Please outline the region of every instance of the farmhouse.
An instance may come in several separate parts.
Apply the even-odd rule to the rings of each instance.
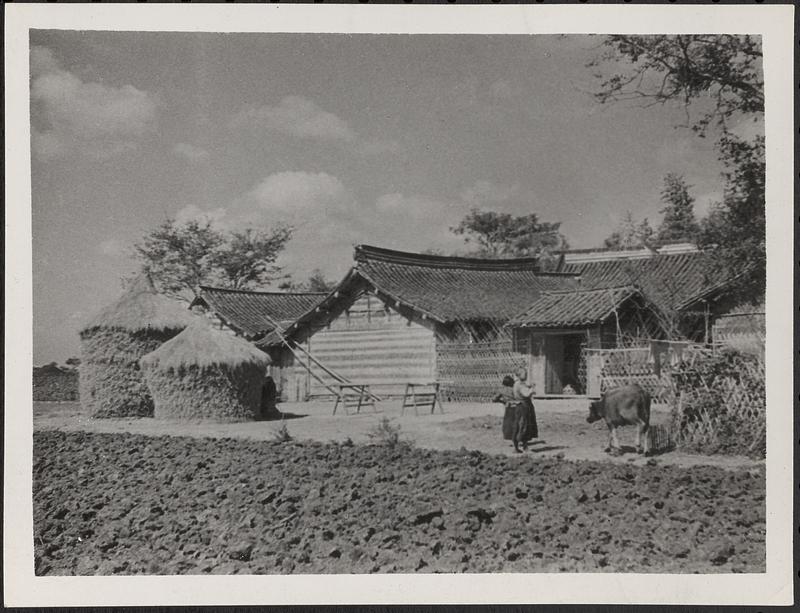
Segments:
[[[355,264],[335,290],[285,328],[285,336],[320,363],[307,359],[298,371],[297,356],[284,354],[282,385],[292,390],[289,396],[298,398],[328,395],[326,384],[336,383],[329,370],[350,381],[369,384],[382,397],[402,394],[407,383],[439,382],[441,397],[452,400],[486,400],[493,395],[503,375],[526,363],[527,357],[512,350],[511,331],[504,326],[509,320],[539,298],[545,291],[572,288],[577,283],[573,273],[542,272],[537,258],[497,260],[415,254],[362,245],[355,248]],[[255,342],[268,350],[281,340],[273,334]]]
[[[616,252],[593,250],[563,252],[555,271],[543,271],[538,258],[484,259],[418,254],[361,245],[355,248],[353,268],[329,294],[238,291],[204,287],[194,304],[221,326],[250,340],[272,357],[271,371],[284,400],[300,400],[331,395],[333,387],[342,380],[366,385],[383,397],[403,394],[406,384],[439,382],[442,399],[472,401],[491,399],[502,376],[524,366],[539,395],[598,394],[601,365],[593,361],[592,350],[615,348],[630,338],[668,339],[681,338],[699,342],[710,342],[717,320],[735,304],[725,290],[727,283],[715,276],[710,257],[689,245],[670,245],[660,249]]]
[[[673,339],[677,338],[706,343],[712,341],[712,328],[716,319],[730,310],[735,301],[727,289],[730,283],[716,274],[710,256],[689,245],[671,245],[656,251],[647,249],[618,252],[584,251],[565,253],[559,270],[575,276],[579,281],[573,289],[546,292],[510,321],[516,349],[529,355],[529,377],[541,394],[559,394],[568,388],[582,394],[596,395],[600,393],[599,385],[601,365],[593,361],[590,350],[614,348],[624,343],[626,338]]]

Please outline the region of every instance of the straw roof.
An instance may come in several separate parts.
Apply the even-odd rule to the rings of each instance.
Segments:
[[[181,330],[198,318],[184,304],[158,293],[148,275],[141,275],[118,300],[100,311],[83,329],[81,333],[98,328],[116,328],[134,332],[145,330]]]
[[[140,362],[143,367],[166,370],[190,366],[198,366],[202,368],[213,366],[222,366],[233,368],[244,365],[253,365],[264,368],[271,362],[269,356],[256,348],[247,341],[223,331],[212,328],[210,324],[202,320],[195,323],[154,351],[143,357]]]

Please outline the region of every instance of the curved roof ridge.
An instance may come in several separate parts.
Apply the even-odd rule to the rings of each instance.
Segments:
[[[315,295],[324,296],[328,294],[328,292],[308,291],[282,291],[278,290],[274,291],[258,290],[242,289],[226,288],[204,285],[199,285],[200,289],[204,291],[226,292],[231,293],[268,295],[279,296],[302,296]]]
[[[597,287],[582,287],[578,286],[574,288],[547,290],[543,291],[543,295],[560,294],[570,294],[579,292],[581,293],[602,292],[626,290],[637,291],[642,291],[636,284],[622,284],[618,285]]]
[[[539,257],[499,259],[466,257],[462,256],[447,256],[407,252],[366,245],[356,245],[354,257],[356,263],[366,261],[378,261],[435,268],[449,268],[487,270],[512,270],[516,269],[529,270],[536,270],[539,265]]]

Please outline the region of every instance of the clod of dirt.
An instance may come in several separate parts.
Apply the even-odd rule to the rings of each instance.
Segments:
[[[764,472],[730,471],[706,466],[682,467],[563,461],[534,455],[515,459],[467,451],[435,451],[406,447],[281,444],[234,439],[210,439],[35,431],[33,481],[35,568],[36,575],[161,574],[239,574],[413,572],[667,572],[765,572],[766,513]]]

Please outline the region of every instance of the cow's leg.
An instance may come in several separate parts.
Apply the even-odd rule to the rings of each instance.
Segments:
[[[641,446],[637,443],[637,451],[646,455],[650,454],[649,453],[649,438],[648,434],[649,430],[649,423],[641,422],[638,429],[638,433],[640,440],[643,436],[643,442]]]
[[[614,428],[612,425],[608,424],[609,434],[609,440],[607,448],[606,447],[605,452],[610,452],[613,450],[614,436]]]
[[[611,426],[611,445],[613,449],[620,450],[620,446],[618,438],[616,426]]]

